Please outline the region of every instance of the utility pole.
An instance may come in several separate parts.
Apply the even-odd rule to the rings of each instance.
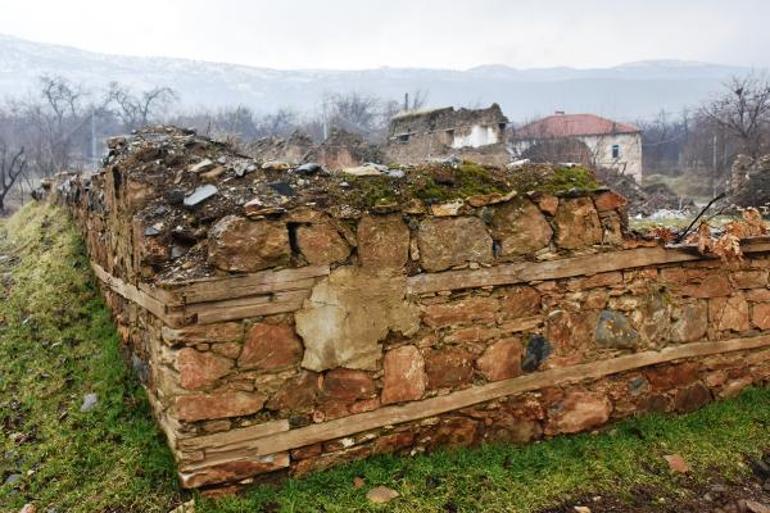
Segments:
[[[409,95],[407,91],[404,96],[404,111],[408,111],[409,109]]]
[[[98,169],[97,155],[96,148],[96,137],[95,114],[96,110],[97,109],[93,108],[91,114],[91,158],[94,169]]]

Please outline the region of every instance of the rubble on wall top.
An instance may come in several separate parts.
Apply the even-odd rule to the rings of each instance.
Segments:
[[[377,214],[400,212],[412,215],[441,215],[442,206],[451,205],[453,212],[464,212],[523,193],[540,190],[556,193],[581,194],[601,187],[588,170],[529,163],[514,170],[483,166],[453,158],[396,167],[369,163],[354,168],[330,170],[312,162],[297,166],[281,161],[261,162],[236,152],[229,146],[181,128],[161,126],[139,130],[131,136],[112,138],[107,142],[110,150],[101,173],[104,180],[114,180],[115,195],[136,198],[127,202],[128,215],[150,229],[144,233],[176,248],[177,257],[156,264],[157,278],[204,276],[214,271],[208,267],[205,243],[210,226],[229,215],[289,222],[286,214],[301,208],[342,220],[359,218],[366,213]]]

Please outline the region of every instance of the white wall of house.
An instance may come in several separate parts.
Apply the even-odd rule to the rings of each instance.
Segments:
[[[641,132],[633,133],[599,135],[591,136],[577,136],[573,138],[580,141],[586,145],[596,165],[605,168],[615,169],[620,172],[634,178],[637,182],[641,183],[643,173],[642,164],[642,141]],[[537,144],[538,139],[515,141],[512,146],[516,154],[520,155],[533,146]]]
[[[615,134],[595,136],[586,136],[578,137],[590,150],[598,167],[614,169],[626,175],[632,176],[640,184],[642,179],[642,142],[641,133],[633,133],[631,134]]]
[[[451,147],[457,149],[465,147],[471,147],[476,148],[487,145],[499,143],[500,139],[500,129],[496,127],[477,125],[472,125],[470,129],[464,128],[460,134],[460,129],[456,129],[451,145]]]

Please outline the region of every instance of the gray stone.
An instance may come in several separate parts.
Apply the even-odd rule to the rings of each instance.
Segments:
[[[216,186],[209,184],[198,187],[192,193],[184,198],[184,205],[187,207],[192,207],[197,205],[208,199],[218,193],[218,190]]]
[[[493,242],[483,221],[475,217],[457,217],[451,218],[427,219],[420,223],[417,238],[420,256],[420,264],[426,271],[435,272],[471,262],[489,263],[494,259],[492,250]]]
[[[611,310],[603,310],[600,314],[595,333],[595,339],[598,345],[610,348],[631,349],[636,348],[640,340],[640,335],[632,326],[628,319],[621,313]]]
[[[80,408],[80,412],[87,412],[95,408],[98,403],[98,398],[97,394],[93,393],[89,393],[84,396],[82,404]]]

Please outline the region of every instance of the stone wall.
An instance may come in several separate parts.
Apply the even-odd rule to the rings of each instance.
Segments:
[[[275,471],[300,474],[380,453],[412,454],[442,446],[497,441],[519,443],[596,428],[610,421],[644,411],[688,411],[770,379],[770,254],[770,242],[763,239],[744,241],[745,261],[730,268],[687,247],[672,248],[625,233],[625,199],[608,190],[476,194],[441,203],[421,200],[362,208],[341,202],[325,177],[296,175],[290,170],[266,171],[193,134],[171,131],[110,143],[113,151],[103,171],[93,176],[61,176],[53,198],[69,205],[85,236],[93,266],[133,364],[145,384],[155,414],[176,457],[182,486],[203,488],[243,484]],[[218,192],[196,203],[206,184]]]

